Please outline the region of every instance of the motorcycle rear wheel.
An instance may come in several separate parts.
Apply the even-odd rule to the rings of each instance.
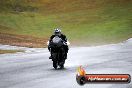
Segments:
[[[57,62],[55,61],[53,61],[53,66],[56,70],[57,68]]]
[[[60,69],[63,69],[64,68],[64,64],[62,64],[61,66],[60,64]]]

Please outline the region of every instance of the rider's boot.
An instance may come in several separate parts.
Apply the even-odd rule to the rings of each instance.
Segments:
[[[50,56],[49,59],[52,59],[52,56]]]
[[[52,59],[52,53],[50,48],[48,47],[49,50],[51,55],[49,58],[50,59]]]
[[[67,52],[65,55],[65,59],[67,59]]]

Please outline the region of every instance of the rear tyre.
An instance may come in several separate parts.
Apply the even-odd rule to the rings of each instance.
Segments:
[[[59,52],[59,58],[58,56],[59,60],[59,65],[60,69],[63,69],[64,68],[65,60],[65,51],[63,47],[62,46]]]
[[[57,68],[57,62],[55,61],[53,61],[53,66],[56,70]]]
[[[60,66],[60,69],[63,69],[64,67],[64,65],[65,61],[62,61],[59,66]]]
[[[62,64],[61,66],[60,64],[60,69],[64,69],[64,64]]]

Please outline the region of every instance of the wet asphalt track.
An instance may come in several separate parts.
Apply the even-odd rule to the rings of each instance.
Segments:
[[[48,59],[49,55],[49,53],[47,49],[40,49],[42,48],[36,49],[35,48],[29,49],[31,48],[18,47],[6,46],[0,45],[0,49],[21,49],[26,50],[26,53],[6,54],[0,55],[0,88],[132,88],[132,83],[128,84],[87,84],[83,86],[78,85],[76,82],[76,78],[75,78],[77,71],[77,67],[81,65],[83,66],[87,73],[92,74],[92,73],[97,74],[103,73],[104,74],[108,73],[122,74],[120,73],[128,74],[132,75],[132,39],[130,39],[122,43],[93,47],[78,47],[70,48],[70,50],[68,55],[68,59],[66,60],[65,69],[61,70],[54,70],[52,67],[52,61]]]

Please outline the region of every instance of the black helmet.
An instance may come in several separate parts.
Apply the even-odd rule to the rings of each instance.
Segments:
[[[57,27],[54,31],[55,36],[56,35],[60,35],[61,34],[61,30],[58,28]]]

